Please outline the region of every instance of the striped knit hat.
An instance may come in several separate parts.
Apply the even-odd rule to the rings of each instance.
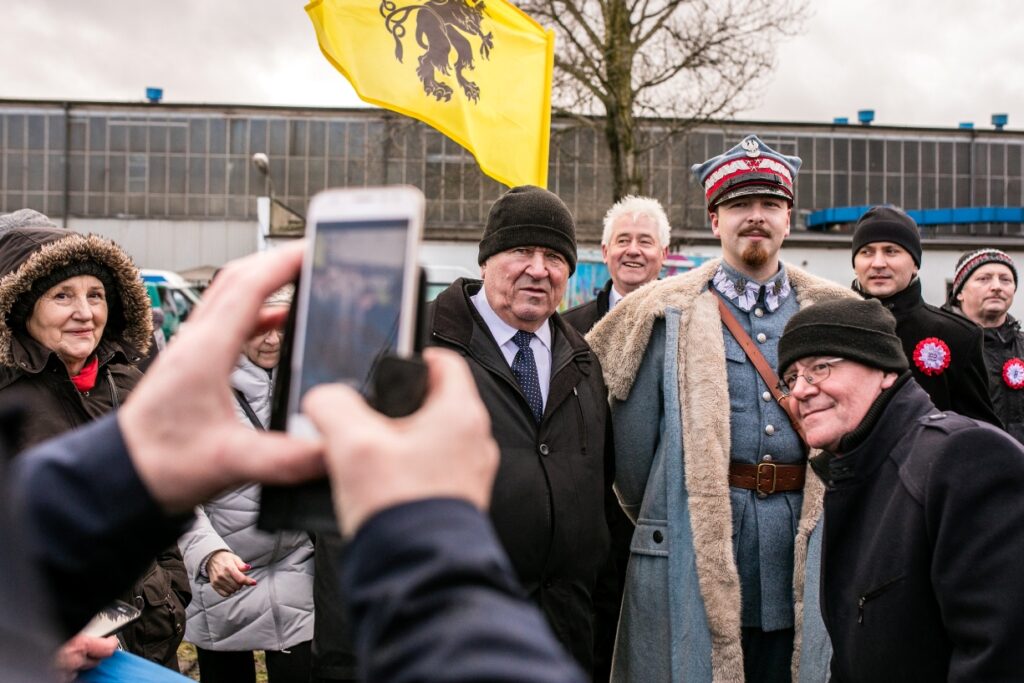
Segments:
[[[949,302],[955,304],[957,297],[972,274],[979,268],[987,264],[996,263],[1007,266],[1013,275],[1015,287],[1018,281],[1018,275],[1013,260],[1003,251],[993,248],[983,248],[965,254],[957,261],[952,288],[950,293]]]

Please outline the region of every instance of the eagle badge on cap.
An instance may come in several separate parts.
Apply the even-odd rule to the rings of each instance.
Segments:
[[[748,157],[755,158],[760,157],[761,151],[757,139],[752,136],[741,141],[740,146],[745,150]]]

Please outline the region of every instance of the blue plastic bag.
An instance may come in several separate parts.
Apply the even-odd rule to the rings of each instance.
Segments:
[[[92,669],[82,672],[76,680],[77,683],[193,683],[190,679],[165,667],[130,653],[118,649],[112,656],[101,661],[99,665]]]

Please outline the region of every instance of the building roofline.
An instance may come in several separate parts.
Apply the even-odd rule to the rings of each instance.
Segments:
[[[238,103],[166,102],[154,104],[143,100],[99,100],[0,98],[0,107],[42,107],[92,109],[127,109],[151,112],[161,109],[176,111],[218,111],[227,113],[262,112],[301,114],[312,116],[323,114],[366,114],[372,112],[374,116],[402,117],[397,113],[374,106],[334,107],[287,105],[269,105]],[[833,122],[748,120],[715,119],[689,124],[698,129],[719,127],[730,129],[740,128],[761,129],[812,129],[836,133],[869,134],[873,132],[908,133],[956,134],[964,137],[975,138],[983,135],[1024,137],[1024,130],[984,128],[963,129],[955,127],[879,125],[837,124]],[[560,123],[582,118],[598,123],[603,117],[592,115],[571,117],[553,113],[552,120]],[[653,124],[675,120],[650,117],[637,117],[636,121]]]

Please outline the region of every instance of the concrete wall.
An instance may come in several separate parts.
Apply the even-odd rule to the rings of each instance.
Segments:
[[[204,266],[219,266],[230,260],[255,252],[257,248],[258,227],[255,221],[181,221],[167,220],[70,218],[67,227],[79,232],[103,235],[121,245],[132,257],[140,268],[148,268],[181,271]]]

